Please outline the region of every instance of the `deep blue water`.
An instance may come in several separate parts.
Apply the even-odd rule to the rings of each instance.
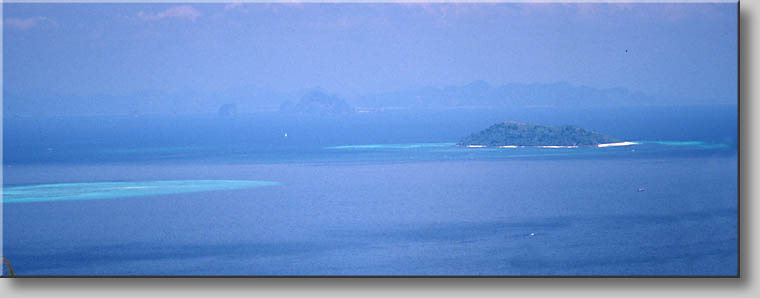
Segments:
[[[4,123],[4,188],[46,190],[44,184],[55,184],[58,196],[83,195],[95,186],[98,194],[117,186],[119,193],[104,199],[52,200],[3,204],[4,252],[18,275],[735,275],[737,271],[737,151],[735,107],[690,107],[599,110],[455,111],[400,112],[333,117],[298,117],[267,113],[234,117],[94,117],[47,119],[6,119]],[[552,124],[577,124],[627,141],[650,141],[631,147],[559,149],[505,149],[459,148],[446,144],[503,119]],[[176,192],[188,181],[272,181],[272,186],[239,188],[216,184],[193,191]],[[155,181],[177,181],[161,194],[145,195],[143,187]],[[665,143],[661,141],[696,141],[691,143]]]

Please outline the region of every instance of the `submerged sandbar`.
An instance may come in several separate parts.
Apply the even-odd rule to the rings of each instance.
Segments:
[[[155,180],[151,181],[129,181],[107,182],[63,183],[16,186],[3,187],[3,204],[14,203],[45,202],[54,201],[87,200],[124,198],[186,193],[223,190],[230,190],[279,185],[279,182],[251,180]]]

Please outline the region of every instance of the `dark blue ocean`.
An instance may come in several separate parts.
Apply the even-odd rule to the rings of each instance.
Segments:
[[[305,116],[264,112],[233,116],[100,116],[45,118],[5,118],[3,125],[3,253],[18,275],[572,275],[736,275],[738,269],[737,112],[735,106],[696,106],[599,109],[439,110],[360,113],[348,116]],[[625,147],[553,149],[525,148],[460,148],[452,145],[462,137],[505,119],[553,125],[573,124],[638,144]]]

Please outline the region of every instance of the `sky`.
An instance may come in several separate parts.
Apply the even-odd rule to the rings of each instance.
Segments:
[[[3,11],[4,91],[18,94],[45,91],[71,95],[124,94],[143,90],[217,92],[228,90],[266,89],[287,92],[315,87],[348,96],[353,96],[430,86],[442,87],[482,80],[492,84],[561,82],[598,88],[623,88],[660,96],[707,97],[735,103],[737,95],[737,9],[735,4],[571,3],[550,4],[524,3],[480,4],[249,4],[175,4],[4,4]]]

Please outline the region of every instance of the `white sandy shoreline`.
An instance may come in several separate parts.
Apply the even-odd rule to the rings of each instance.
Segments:
[[[603,144],[599,144],[596,146],[600,148],[609,147],[628,146],[639,144],[640,143],[626,141],[626,142],[609,143]]]
[[[625,141],[626,142],[606,143],[602,144],[598,144],[594,146],[576,146],[554,145],[532,146],[509,145],[499,146],[475,145],[466,145],[465,148],[539,148],[562,149],[566,149],[584,147],[594,147],[601,148],[610,147],[629,146],[639,144],[635,142]]]

